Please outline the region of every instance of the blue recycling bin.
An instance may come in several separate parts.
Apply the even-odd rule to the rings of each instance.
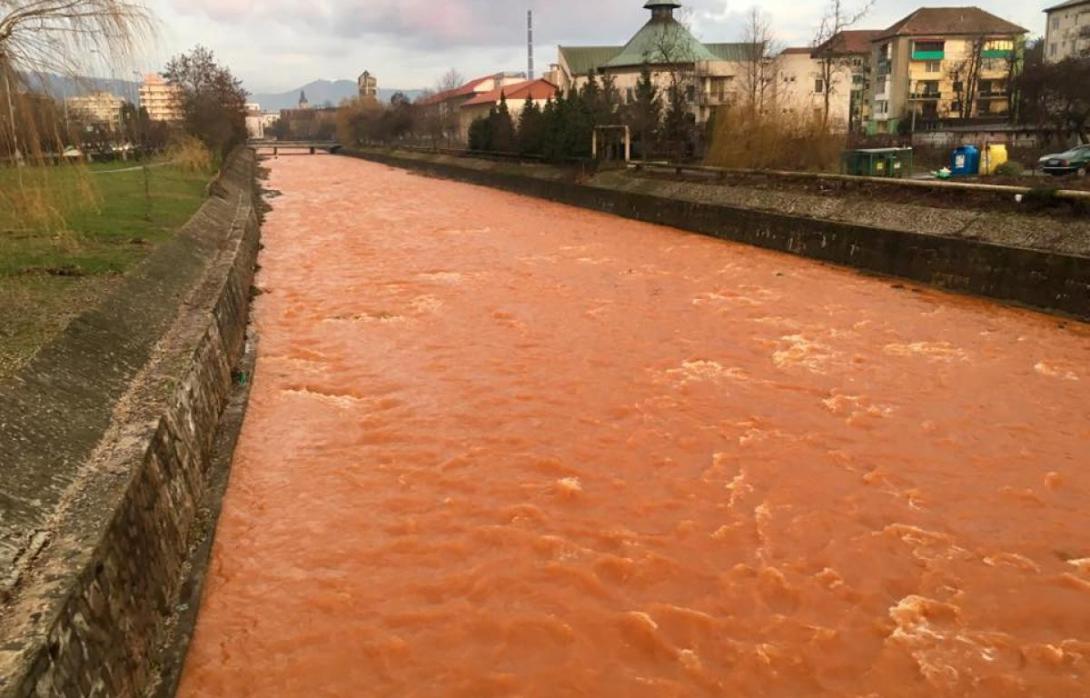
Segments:
[[[955,149],[952,155],[951,166],[951,172],[952,176],[975,176],[979,173],[980,159],[980,153],[979,149],[971,145],[964,145]]]

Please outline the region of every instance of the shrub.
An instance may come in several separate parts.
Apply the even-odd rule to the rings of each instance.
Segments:
[[[1007,161],[997,167],[996,174],[1000,176],[1011,177],[1018,177],[1022,176],[1024,172],[1024,168],[1020,163],[1013,161]]]
[[[189,172],[210,172],[213,168],[213,154],[201,139],[192,135],[184,135],[175,140],[170,147],[168,153],[169,159],[175,163],[181,170]]]
[[[723,108],[716,114],[711,137],[711,145],[706,160],[709,165],[732,168],[811,170],[834,170],[838,168],[841,155],[847,143],[846,136],[827,132],[822,128],[820,118],[789,113],[759,113],[753,109]]]

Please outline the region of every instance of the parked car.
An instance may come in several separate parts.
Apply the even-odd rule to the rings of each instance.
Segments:
[[[1041,170],[1047,174],[1056,175],[1078,174],[1080,176],[1086,176],[1090,170],[1090,144],[1075,147],[1063,153],[1047,155],[1040,159],[1038,163]]]

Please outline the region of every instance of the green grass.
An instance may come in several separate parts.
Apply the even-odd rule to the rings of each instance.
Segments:
[[[169,164],[157,163],[148,170],[150,196],[146,196],[143,170],[121,171],[134,166],[128,162],[80,167],[69,166],[15,169],[0,167],[0,377],[12,372],[66,325],[70,319],[98,301],[115,286],[122,276],[161,242],[173,235],[200,207],[210,173],[183,171]],[[13,200],[19,191],[29,192],[35,214],[16,209]]]

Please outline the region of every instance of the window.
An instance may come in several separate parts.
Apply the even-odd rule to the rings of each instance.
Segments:
[[[942,61],[927,61],[925,65],[925,69],[927,73],[937,73],[941,72],[942,68]]]
[[[825,84],[823,79],[816,79],[815,82],[814,91],[816,94],[820,94],[824,93],[825,89]]]
[[[914,43],[914,52],[943,52],[945,47],[945,42],[941,41],[918,41]]]
[[[1052,29],[1055,30],[1059,30],[1060,26],[1060,19],[1058,16],[1052,18]]]
[[[1049,54],[1052,58],[1056,56],[1058,51],[1056,43],[1051,43],[1049,49]]]
[[[628,87],[626,93],[626,101],[630,103],[635,101],[635,97],[634,88]]]

